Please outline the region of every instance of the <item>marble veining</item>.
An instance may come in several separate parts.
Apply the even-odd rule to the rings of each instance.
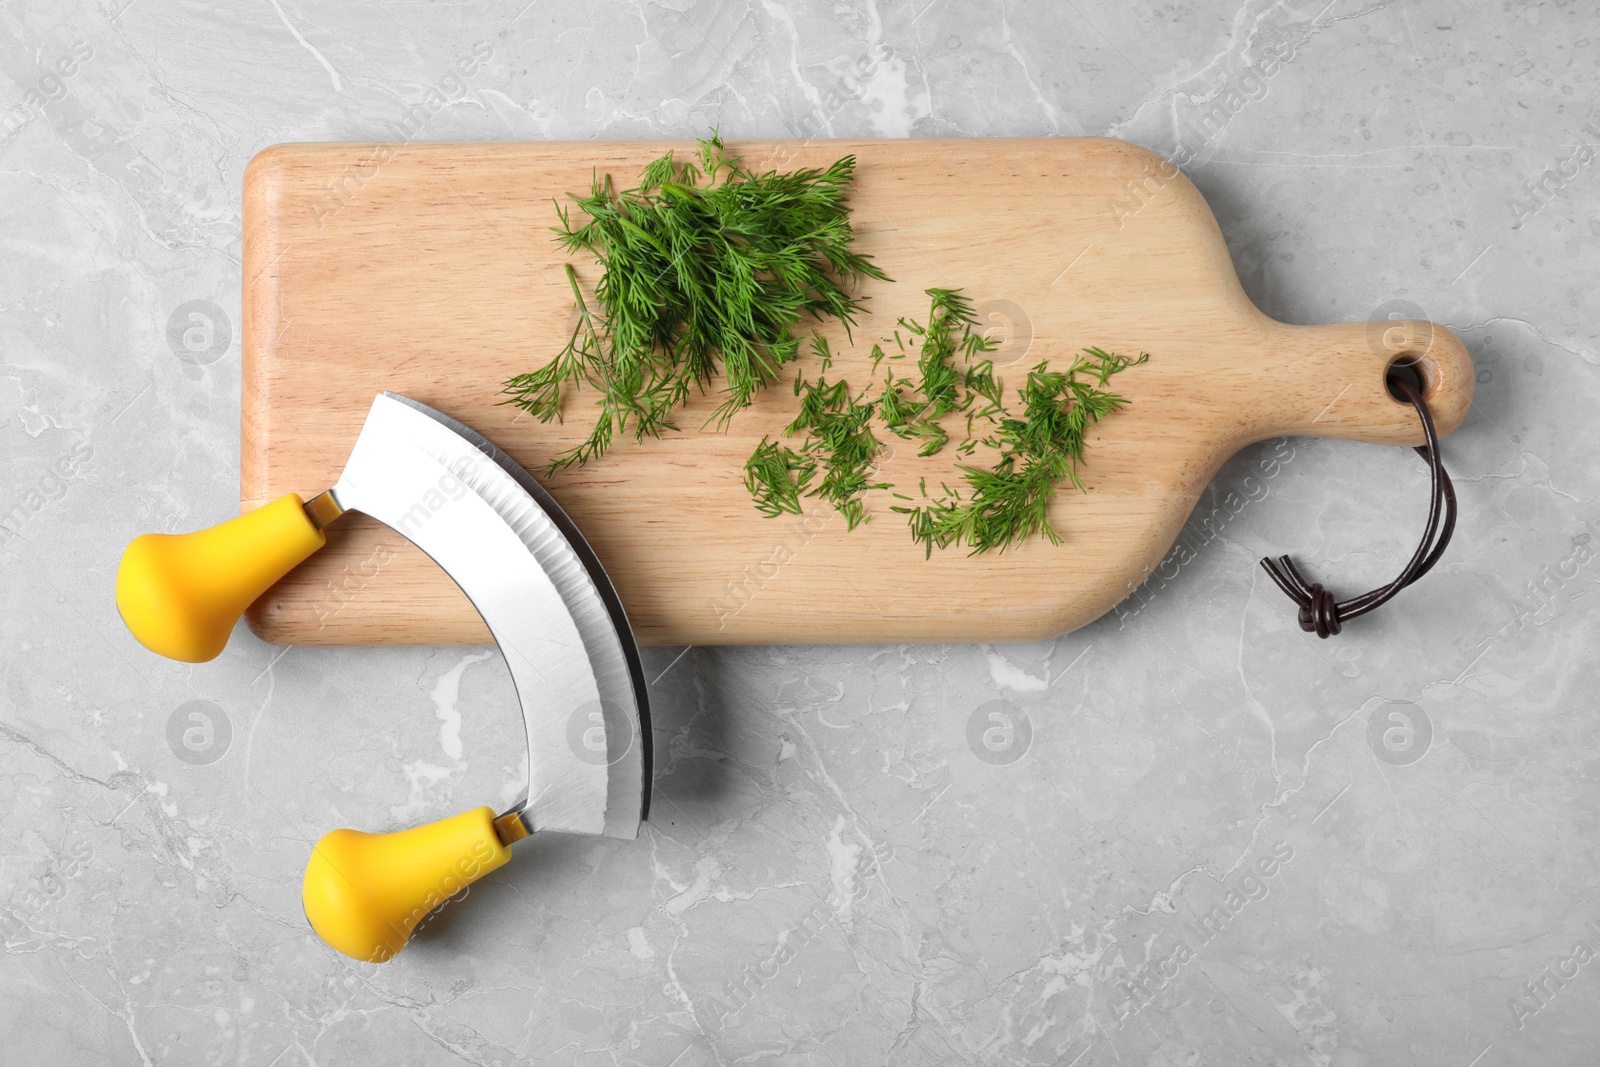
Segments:
[[[1600,359],[1591,325],[1600,243],[1599,19],[1587,3],[1414,0],[1208,0],[1182,5],[923,0],[316,5],[297,0],[214,5],[191,0],[9,1],[0,12],[0,388],[0,1026],[7,1062],[54,1064],[1107,1064],[1505,1065],[1593,1063],[1600,946],[1600,733],[1595,722],[1600,473],[1592,449]],[[1114,135],[1175,157],[1212,203],[1250,297],[1292,323],[1426,316],[1460,332],[1479,367],[1475,408],[1444,448],[1462,500],[1457,540],[1435,574],[1330,642],[1303,635],[1255,560],[1286,550],[1342,591],[1369,587],[1396,572],[1422,524],[1424,468],[1409,451],[1314,440],[1263,442],[1224,466],[1168,562],[1139,593],[1090,628],[1036,646],[647,649],[657,756],[655,812],[639,841],[534,839],[385,966],[353,965],[308,934],[298,884],[310,843],[327,828],[392,826],[518,798],[525,766],[517,708],[500,658],[468,649],[280,649],[240,632],[219,661],[191,668],[145,654],[118,623],[110,589],[120,548],[139,531],[196,529],[232,512],[238,496],[240,177],[253,153],[282,140],[689,138],[717,125],[728,138]]]

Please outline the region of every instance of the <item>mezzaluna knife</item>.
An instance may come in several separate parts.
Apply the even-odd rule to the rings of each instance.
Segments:
[[[508,862],[512,843],[540,830],[634,838],[648,811],[651,763],[648,700],[638,649],[619,598],[593,552],[565,512],[527,472],[482,436],[426,405],[387,391],[377,396],[336,486],[306,501],[294,493],[210,529],[182,535],[146,534],[131,542],[119,566],[115,599],[123,619],[138,640],[157,654],[198,663],[219,655],[244,608],[327,540],[323,529],[349,509],[368,514],[415,543],[447,572],[482,615],[509,666],[525,721],[530,765],[526,800],[498,817],[486,806],[427,825],[386,834],[333,830],[315,845],[307,867],[302,898],[308,921],[327,944],[352,957],[381,963],[401,951],[421,919],[473,881]]]

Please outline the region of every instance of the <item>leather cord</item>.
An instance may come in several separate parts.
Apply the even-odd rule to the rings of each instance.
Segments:
[[[1301,630],[1325,638],[1341,632],[1343,623],[1378,608],[1429,571],[1439,559],[1450,540],[1456,523],[1457,503],[1453,485],[1441,462],[1437,435],[1429,409],[1416,387],[1403,377],[1391,375],[1387,384],[1413,405],[1421,420],[1427,443],[1414,449],[1429,465],[1431,480],[1431,499],[1427,523],[1421,542],[1400,575],[1386,585],[1344,601],[1336,601],[1321,583],[1307,583],[1286,553],[1275,561],[1264,557],[1260,563],[1280,589],[1299,605],[1298,619]]]

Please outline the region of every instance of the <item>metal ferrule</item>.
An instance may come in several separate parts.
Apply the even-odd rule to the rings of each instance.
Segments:
[[[497,835],[503,845],[508,847],[520,840],[529,836],[531,832],[525,820],[521,808],[506,813],[495,819],[493,824]]]
[[[324,529],[343,514],[345,510],[339,502],[333,489],[328,489],[306,502],[303,507],[308,517],[319,530]]]

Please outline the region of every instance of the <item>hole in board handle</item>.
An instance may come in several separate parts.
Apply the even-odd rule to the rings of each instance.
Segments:
[[[1421,355],[1409,352],[1400,354],[1390,361],[1385,371],[1385,387],[1392,400],[1400,404],[1409,405],[1410,401],[1393,385],[1394,379],[1400,378],[1410,383],[1425,400],[1431,395],[1437,378],[1437,369],[1432,361]]]

